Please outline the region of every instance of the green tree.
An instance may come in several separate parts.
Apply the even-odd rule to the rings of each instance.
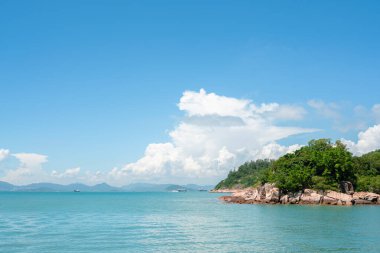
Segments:
[[[233,188],[238,188],[249,187],[266,182],[267,174],[266,172],[269,167],[273,161],[269,160],[259,160],[247,162],[242,165],[235,171],[230,171],[226,179],[222,180],[214,189]]]
[[[380,193],[380,149],[372,152],[365,154],[359,157],[355,157],[355,163],[356,175],[358,179],[357,181],[356,190],[359,191],[368,191],[373,192]]]
[[[334,144],[328,139],[311,140],[307,146],[303,147],[295,152],[294,154],[288,154],[275,161],[270,172],[270,181],[274,182],[281,189],[285,192],[302,190],[306,188],[313,188],[318,189],[323,188],[323,190],[330,189],[338,190],[340,181],[347,181],[356,182],[356,177],[354,171],[354,164],[352,154],[346,149],[345,145],[338,141]]]

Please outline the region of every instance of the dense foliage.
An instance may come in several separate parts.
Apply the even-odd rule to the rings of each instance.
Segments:
[[[355,157],[355,165],[357,169],[357,185],[356,187],[358,191],[366,191],[375,192],[380,194],[380,149],[366,154],[360,157]]]
[[[312,188],[324,190],[329,189],[338,190],[340,181],[350,181],[354,183],[356,182],[354,167],[354,161],[351,153],[347,151],[345,146],[338,140],[334,145],[327,139],[311,140],[308,145],[292,153],[279,158],[273,165],[269,174],[269,181],[276,183],[277,186],[285,192],[290,191],[298,191],[307,188]]]
[[[365,191],[380,192],[380,150],[371,152],[359,157],[354,157],[340,141],[333,143],[328,139],[311,140],[306,147],[305,146],[293,153],[286,154],[275,161],[263,160],[259,160],[245,163],[235,171],[231,171],[226,179],[220,182],[215,189],[228,188],[239,188],[253,186],[267,182],[275,183],[283,192],[294,192],[309,188],[320,190],[339,190],[340,181],[349,181],[353,183],[357,191]]]
[[[266,173],[267,173],[269,167],[273,161],[269,160],[259,160],[247,162],[242,165],[236,170],[230,171],[227,178],[219,183],[214,189],[233,188],[243,188],[257,185],[258,184],[265,183],[264,181],[267,177]]]

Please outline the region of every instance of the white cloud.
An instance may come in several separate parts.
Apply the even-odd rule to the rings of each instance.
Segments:
[[[40,167],[43,163],[47,162],[47,156],[33,153],[17,153],[12,155],[18,159],[19,159],[20,163],[21,163],[21,167],[30,167],[35,168]]]
[[[226,176],[228,171],[249,160],[269,158],[274,159],[288,152],[292,152],[301,146],[295,145],[288,147],[279,145],[277,141],[299,134],[314,132],[318,130],[293,126],[281,126],[277,124],[283,120],[300,120],[305,116],[306,110],[302,107],[294,105],[271,103],[254,104],[251,100],[220,96],[214,93],[208,93],[202,89],[198,92],[190,91],[184,92],[178,105],[179,109],[184,112],[184,118],[169,133],[170,140],[165,143],[151,143],[146,147],[144,155],[136,161],[120,167],[116,167],[107,172],[82,171],[80,167],[71,168],[60,172],[56,170],[50,171],[44,171],[41,165],[47,161],[47,156],[27,153],[13,154],[20,162],[20,166],[13,170],[8,170],[2,180],[17,184],[23,184],[46,181],[61,183],[81,182],[91,184],[105,182],[115,185],[121,185],[138,181],[163,183],[167,182],[184,183],[192,182],[205,183],[215,183]]]
[[[61,179],[62,178],[72,178],[77,176],[80,172],[80,167],[75,167],[77,168],[72,168],[68,169],[61,173],[60,173],[55,170],[54,169],[51,173],[51,176],[57,178]]]
[[[223,96],[219,96],[214,93],[207,94],[205,90],[201,88],[200,92],[189,91],[185,91],[182,96],[178,105],[179,109],[186,112],[188,116],[193,116],[197,115],[202,116],[210,115],[229,116],[234,116],[241,117],[250,116],[248,115],[250,100],[232,98]]]
[[[18,153],[14,154],[11,154],[19,160],[19,167],[13,170],[7,170],[4,176],[1,180],[4,181],[16,184],[22,184],[29,183],[40,182],[47,178],[47,174],[43,170],[41,165],[47,161],[47,156],[38,154],[30,153]]]
[[[4,181],[18,185],[24,185],[32,183],[48,182],[63,183],[71,183],[76,182],[79,180],[83,181],[87,183],[90,182],[91,177],[86,178],[86,177],[80,175],[80,168],[78,167],[68,169],[60,173],[55,170],[51,171],[51,172],[44,170],[43,165],[48,161],[48,157],[44,155],[32,153],[17,153],[11,155],[18,159],[19,163],[18,167],[4,171],[5,173],[3,177],[0,180]]]
[[[306,113],[302,107],[273,103],[257,105],[250,100],[227,97],[207,92],[203,89],[198,92],[185,91],[178,105],[179,109],[185,112],[185,118],[169,134],[171,141],[166,143],[157,143],[148,145],[142,158],[135,162],[127,164],[121,168],[114,168],[108,175],[110,181],[120,184],[142,179],[147,180],[169,181],[174,179],[185,182],[193,180],[208,182],[215,182],[226,175],[229,170],[248,160],[260,158],[276,158],[280,155],[290,151],[299,146],[285,147],[278,145],[276,141],[298,134],[313,132],[317,130],[297,127],[284,127],[275,125],[276,120],[291,119],[301,119]]]
[[[352,141],[343,139],[342,140],[343,143],[346,144],[347,148],[356,155],[359,155],[367,153],[375,150],[380,149],[380,124],[368,128],[367,130],[363,131],[358,134],[358,142],[356,143]]]
[[[276,159],[281,156],[287,153],[291,153],[301,148],[303,146],[298,144],[297,144],[289,146],[283,146],[276,143],[270,143],[262,147],[262,149],[257,152],[256,157],[258,159]]]
[[[178,105],[179,109],[186,112],[187,116],[213,116],[217,115],[220,117],[225,117],[252,118],[258,119],[260,117],[271,119],[277,119],[298,120],[303,118],[307,111],[303,107],[291,105],[281,105],[277,103],[271,103],[267,104],[265,103],[258,105],[253,104],[251,100],[234,98],[222,96],[220,96],[214,93],[207,93],[203,88],[199,92],[189,91],[185,91],[182,96]]]
[[[9,150],[5,149],[0,149],[0,161],[1,161],[6,158],[9,154]]]

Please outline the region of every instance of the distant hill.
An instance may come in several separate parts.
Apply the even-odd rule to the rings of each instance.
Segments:
[[[188,191],[208,190],[212,190],[214,186],[208,185],[202,185],[190,184],[186,185],[166,184],[161,184],[141,183],[133,183],[135,184],[130,184],[122,187],[123,191],[134,192],[165,192],[180,189],[185,189]]]
[[[84,184],[78,183],[73,184],[65,185],[50,183],[35,183],[27,185],[19,186],[14,185],[9,183],[0,181],[0,191],[33,192],[73,192],[74,190],[78,190],[82,192],[165,192],[180,189],[186,189],[187,191],[210,190],[215,186],[204,186],[192,184],[185,185],[165,184],[160,184],[138,183],[131,184],[121,187],[114,187],[109,185],[105,183],[98,184],[93,186],[89,186]]]
[[[10,191],[14,190],[16,186],[13,185],[6,182],[0,181],[0,191]]]
[[[83,184],[78,183],[66,185],[63,185],[51,183],[35,183],[27,185],[22,186],[18,186],[10,184],[6,182],[0,182],[0,191],[11,191],[34,192],[71,192],[75,190],[86,192],[107,192],[122,191],[122,189],[115,187],[109,185],[104,183],[95,185],[94,186],[90,186]]]

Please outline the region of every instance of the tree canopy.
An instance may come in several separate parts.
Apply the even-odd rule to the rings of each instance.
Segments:
[[[214,189],[233,188],[243,188],[257,185],[263,183],[264,179],[267,178],[266,174],[270,165],[274,162],[270,160],[259,160],[247,162],[242,165],[236,170],[230,171],[227,178],[219,183]]]
[[[216,187],[216,189],[225,188],[239,188],[253,186],[267,182],[272,182],[284,192],[294,192],[309,188],[320,190],[339,190],[340,181],[349,181],[354,184],[356,190],[380,192],[380,150],[369,153],[359,157],[354,157],[342,142],[338,141],[334,143],[329,139],[320,139],[318,140],[311,140],[307,145],[292,153],[287,154],[274,161],[264,160],[260,160],[248,162],[242,165],[235,171],[231,171],[226,179],[221,181]]]

